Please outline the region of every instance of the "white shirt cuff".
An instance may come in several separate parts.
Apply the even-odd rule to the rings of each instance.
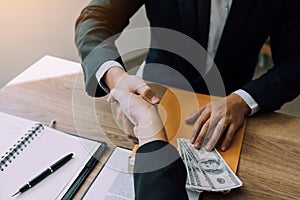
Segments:
[[[119,67],[124,70],[124,69],[121,65],[121,64],[115,61],[107,61],[103,63],[97,71],[95,75],[101,88],[107,92],[108,94],[110,90],[106,84],[102,79],[104,75],[110,68],[115,67]]]
[[[244,100],[251,110],[251,112],[249,116],[253,115],[254,114],[260,110],[260,108],[256,101],[254,100],[250,94],[245,91],[241,89],[238,90],[233,92],[233,93],[238,95],[239,96]]]

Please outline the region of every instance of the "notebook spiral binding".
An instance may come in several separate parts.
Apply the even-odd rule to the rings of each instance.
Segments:
[[[19,155],[21,151],[23,151],[27,146],[29,144],[33,141],[38,134],[39,133],[44,129],[43,125],[39,123],[37,123],[29,130],[21,138],[1,157],[0,162],[0,172],[5,170],[4,169],[15,159],[16,159],[17,155]]]

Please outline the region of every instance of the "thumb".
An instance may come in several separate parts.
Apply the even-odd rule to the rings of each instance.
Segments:
[[[143,83],[135,90],[135,94],[136,93],[142,96],[144,100],[145,99],[148,102],[152,104],[158,104],[160,101],[159,97],[155,94],[151,88],[145,83]]]

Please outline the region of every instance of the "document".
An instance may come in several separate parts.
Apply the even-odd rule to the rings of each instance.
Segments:
[[[131,151],[120,147],[116,147],[109,159],[96,178],[85,195],[83,199],[86,200],[97,200],[101,199],[106,200],[134,200],[134,193],[133,174],[128,172],[128,159],[131,154]]]

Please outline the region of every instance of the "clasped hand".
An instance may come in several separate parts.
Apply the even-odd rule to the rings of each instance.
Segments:
[[[128,138],[141,145],[147,142],[155,140],[166,140],[164,134],[165,134],[161,120],[157,110],[154,104],[158,103],[159,99],[145,82],[137,76],[129,75],[126,72],[118,81],[114,89],[112,89],[108,98],[108,102],[115,103],[115,112],[114,112],[116,121],[119,126],[128,136]]]
[[[108,100],[110,102],[116,102],[118,107],[120,107],[127,118],[133,127],[133,132],[129,133],[132,138],[136,138],[140,145],[156,140],[160,140],[167,141],[163,125],[157,110],[155,106],[144,100],[141,95],[134,94],[125,90],[113,89],[110,93]]]

